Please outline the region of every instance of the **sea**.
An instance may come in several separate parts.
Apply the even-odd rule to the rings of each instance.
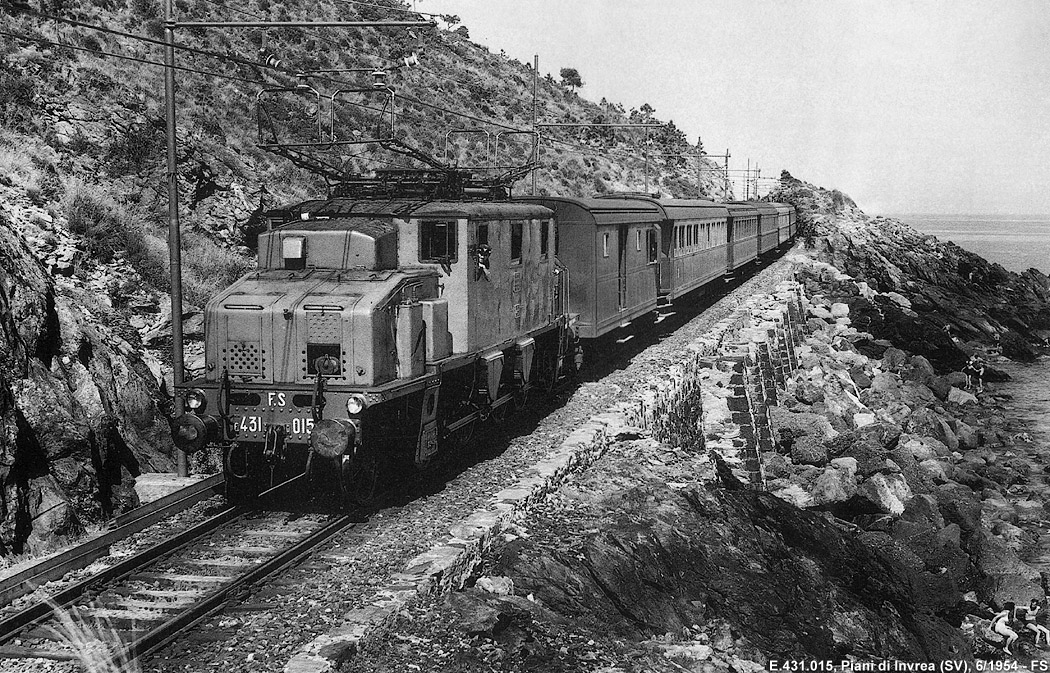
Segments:
[[[1000,265],[1011,271],[1022,272],[1032,267],[1050,275],[1050,215],[953,215],[931,214],[886,214],[911,226],[922,233],[931,234],[942,240],[952,241],[961,247]]]

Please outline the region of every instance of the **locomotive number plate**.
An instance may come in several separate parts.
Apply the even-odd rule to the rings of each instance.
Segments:
[[[258,432],[262,430],[262,420],[260,416],[242,416],[238,425],[239,429],[243,432]]]
[[[236,424],[240,431],[244,433],[255,433],[262,432],[265,428],[265,424],[261,416],[253,415],[248,416],[242,416]],[[296,416],[290,419],[290,427],[291,433],[299,435],[309,435],[312,431],[315,422],[313,418]]]

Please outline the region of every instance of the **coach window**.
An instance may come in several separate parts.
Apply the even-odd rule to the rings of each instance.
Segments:
[[[549,238],[551,223],[550,221],[540,221],[540,250],[542,258],[547,258],[549,253]]]
[[[640,251],[642,250],[641,243],[641,230],[636,230],[636,251]]]
[[[511,221],[511,264],[521,263],[522,259],[523,239],[523,221]]]
[[[453,263],[457,261],[457,228],[455,220],[422,220],[420,224],[420,243],[419,262],[438,262]]]
[[[646,233],[647,235],[647,249],[648,253],[647,262],[650,264],[655,264],[658,260],[658,243],[657,232],[652,229],[648,229]]]
[[[609,233],[603,233],[602,243],[603,257],[609,257],[609,251],[608,247],[609,241]]]

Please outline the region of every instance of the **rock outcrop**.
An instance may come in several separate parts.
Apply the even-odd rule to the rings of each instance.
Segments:
[[[0,412],[4,429],[0,442],[0,555],[44,548],[65,535],[76,534],[84,524],[137,504],[130,478],[142,471],[170,470],[171,441],[167,423],[156,403],[160,397],[156,379],[126,337],[135,335],[125,323],[122,337],[117,318],[108,327],[98,302],[64,278],[51,278],[10,220],[9,207],[0,212]]]

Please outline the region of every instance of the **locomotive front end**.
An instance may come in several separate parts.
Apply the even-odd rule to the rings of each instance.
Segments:
[[[178,447],[190,453],[210,443],[221,445],[228,497],[239,501],[286,482],[305,479],[296,492],[341,493],[348,501],[367,499],[375,492],[376,466],[391,414],[385,390],[397,379],[417,378],[420,395],[426,386],[424,374],[427,336],[422,313],[440,314],[445,301],[438,298],[437,273],[424,268],[397,268],[397,227],[389,221],[351,218],[297,222],[260,236],[259,270],[247,275],[209,302],[205,315],[207,370],[202,378],[186,383],[184,413],[176,422],[173,434]]]

